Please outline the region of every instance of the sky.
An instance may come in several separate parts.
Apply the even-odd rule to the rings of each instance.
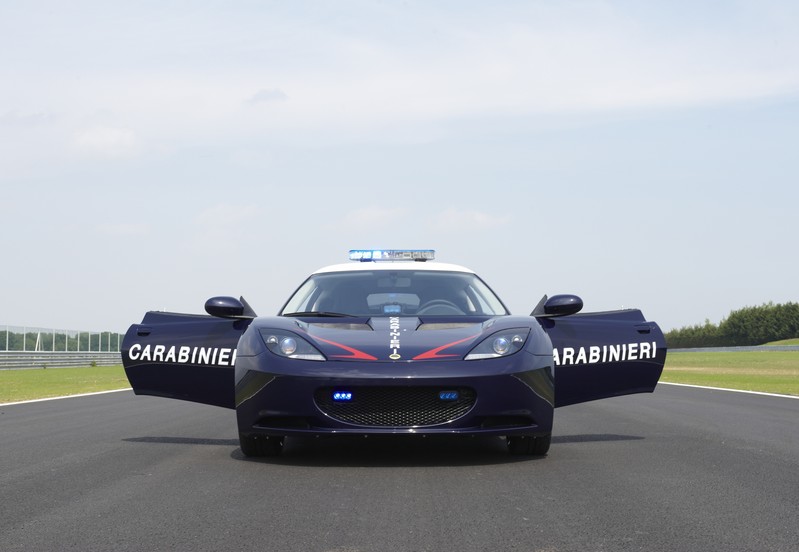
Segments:
[[[480,274],[515,314],[528,315],[543,294],[572,293],[582,296],[586,311],[639,308],[665,330],[723,320],[730,312],[747,306],[798,301],[799,166],[799,4],[794,1],[379,1],[221,1],[63,2],[0,2],[0,325],[124,332],[150,309],[199,313],[211,295],[243,295],[260,315],[273,315],[308,274],[320,267],[345,261],[351,248],[434,248],[440,261],[464,265]]]

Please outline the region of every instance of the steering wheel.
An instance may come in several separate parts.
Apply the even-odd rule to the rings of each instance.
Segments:
[[[426,302],[417,312],[417,314],[439,314],[443,315],[450,314],[464,314],[464,312],[453,303],[449,301],[441,299],[436,299]]]

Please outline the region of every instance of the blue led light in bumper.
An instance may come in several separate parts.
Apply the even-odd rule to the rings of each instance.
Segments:
[[[348,402],[352,400],[353,396],[352,392],[344,391],[335,391],[332,395],[333,401],[338,402]]]
[[[440,391],[439,394],[439,399],[443,401],[455,401],[459,399],[459,391]]]

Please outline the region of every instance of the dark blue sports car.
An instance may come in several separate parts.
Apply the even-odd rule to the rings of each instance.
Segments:
[[[285,438],[329,434],[476,434],[505,436],[512,454],[544,455],[549,451],[554,408],[608,397],[653,391],[661,374],[667,349],[660,328],[636,310],[578,314],[583,302],[573,294],[544,297],[530,316],[512,316],[491,289],[472,271],[460,266],[433,262],[433,251],[357,251],[349,252],[354,263],[326,267],[312,274],[292,295],[277,316],[258,317],[243,299],[217,296],[206,301],[207,316],[148,311],[141,323],[130,326],[121,349],[125,370],[135,392],[215,405],[236,410],[241,449],[246,456],[270,456],[280,454]]]

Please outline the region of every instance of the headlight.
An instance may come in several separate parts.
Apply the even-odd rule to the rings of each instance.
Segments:
[[[526,328],[520,328],[503,331],[496,333],[483,340],[475,347],[470,352],[465,358],[465,360],[473,360],[504,357],[515,353],[523,348],[530,330]]]
[[[273,353],[283,357],[295,359],[323,361],[326,359],[314,346],[304,339],[292,333],[283,331],[274,331],[267,329],[261,329],[260,333],[268,349]]]

